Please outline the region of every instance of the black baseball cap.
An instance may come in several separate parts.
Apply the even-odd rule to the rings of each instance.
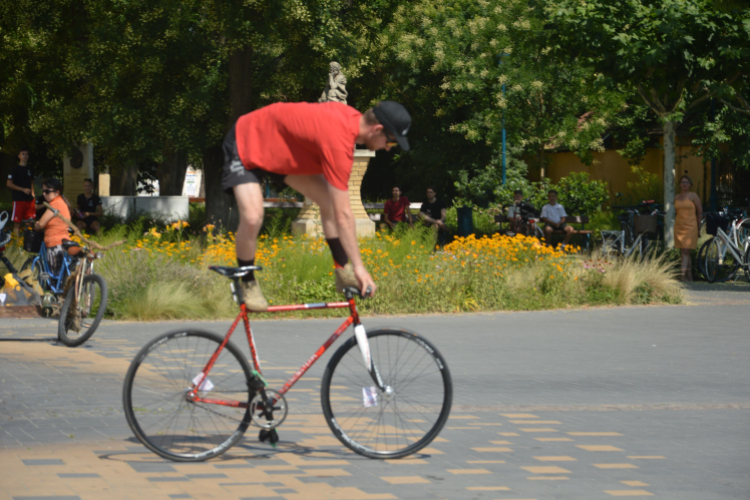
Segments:
[[[392,101],[382,101],[373,108],[375,116],[388,132],[390,132],[395,138],[402,150],[409,151],[409,144],[406,137],[411,125],[411,118],[405,107],[399,103]]]

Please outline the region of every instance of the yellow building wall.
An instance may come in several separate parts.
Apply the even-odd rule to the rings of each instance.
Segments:
[[[584,165],[575,154],[570,152],[553,153],[549,155],[550,161],[547,167],[547,176],[554,183],[573,172],[587,172],[592,179],[605,181],[609,186],[611,200],[615,199],[616,193],[629,194],[628,182],[634,183],[638,180],[625,159],[614,150],[608,150],[602,153],[594,153],[594,162],[590,165]],[[678,162],[675,169],[675,178],[677,185],[681,176],[685,174],[691,177],[694,184],[692,190],[704,199],[704,178],[710,182],[710,163],[705,165],[705,178],[703,158],[691,154],[693,149],[688,146],[677,146],[676,151]],[[657,174],[663,180],[663,149],[649,148],[640,166],[650,173]],[[708,195],[710,184],[705,187],[706,196]],[[679,193],[679,185],[674,192]]]

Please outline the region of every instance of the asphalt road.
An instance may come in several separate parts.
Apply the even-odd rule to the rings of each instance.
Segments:
[[[320,377],[334,346],[300,382],[290,401],[290,419],[279,430],[282,441],[276,450],[257,442],[255,430],[221,458],[200,464],[175,464],[158,459],[134,440],[122,414],[120,396],[124,372],[138,348],[159,333],[178,328],[196,328],[222,333],[230,322],[172,323],[104,323],[85,347],[70,349],[50,343],[56,325],[48,320],[2,320],[0,328],[0,499],[173,498],[259,498],[540,499],[596,499],[617,496],[652,496],[674,500],[750,499],[750,286],[730,285],[708,289],[696,284],[683,306],[606,308],[519,313],[364,318],[365,327],[396,326],[412,329],[429,338],[448,360],[454,383],[454,405],[451,418],[440,436],[427,450],[409,460],[379,462],[355,456],[337,442],[322,421],[318,394]],[[265,372],[272,385],[282,383],[334,330],[339,320],[259,321],[253,325]],[[245,338],[237,334],[232,340],[247,350]]]

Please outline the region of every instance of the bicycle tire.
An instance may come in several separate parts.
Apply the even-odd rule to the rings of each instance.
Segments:
[[[706,281],[708,281],[707,277],[706,264],[706,252],[709,244],[711,240],[709,239],[702,244],[698,252],[697,257],[698,269],[701,274]]]
[[[60,316],[58,324],[58,337],[67,347],[75,347],[84,343],[94,334],[102,319],[106,309],[108,294],[106,283],[102,277],[96,274],[87,274],[83,279],[80,296],[76,301],[76,311],[71,311],[71,306],[77,290],[75,286],[71,286],[66,295],[60,311]],[[77,330],[74,326],[78,320],[80,315],[80,325]]]
[[[750,282],[750,246],[748,246],[745,252],[744,257],[744,261],[743,270],[747,281]]]
[[[43,291],[47,288],[46,283],[42,282],[41,277],[41,262],[34,263],[35,261],[39,261],[41,259],[38,257],[29,257],[23,264],[19,272],[25,271],[27,269],[31,269],[32,279],[38,282]]]
[[[417,334],[406,330],[386,328],[367,333],[372,358],[385,385],[394,389],[389,397],[374,389],[375,384],[365,366],[355,337],[350,338],[332,357],[324,372],[321,388],[321,399],[324,416],[332,432],[346,447],[365,457],[379,459],[395,459],[410,455],[424,448],[438,435],[448,418],[452,402],[452,383],[449,369],[443,357],[431,343]],[[375,406],[365,407],[364,393],[370,390],[378,393]]]
[[[231,400],[248,406],[244,408],[190,402],[185,397],[187,390],[192,387],[194,377],[201,374],[206,364],[225,339],[213,333],[197,330],[176,330],[157,337],[144,346],[132,361],[125,378],[123,389],[123,405],[128,425],[142,444],[161,457],[178,462],[201,462],[222,454],[239,441],[251,422],[249,404],[252,398],[248,382],[252,376],[248,362],[236,346],[228,342],[217,358],[208,376],[211,386],[203,394],[210,393],[211,397]]]
[[[750,220],[744,220],[740,225],[737,230],[737,242],[740,248],[744,250],[746,245],[750,239]]]
[[[724,249],[725,244],[719,237],[715,237],[710,240],[706,253],[706,278],[709,283],[720,282],[724,282],[735,278],[739,268],[739,264],[732,254]]]

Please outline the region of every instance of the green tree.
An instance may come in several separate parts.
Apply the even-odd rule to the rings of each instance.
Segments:
[[[640,96],[663,124],[664,160],[665,242],[671,247],[673,242],[675,178],[675,142],[676,130],[687,112],[717,93],[723,92],[747,71],[750,60],[748,49],[750,40],[748,11],[717,10],[711,0],[628,0],[619,2],[571,0],[548,3],[546,8],[550,19],[550,28],[556,35],[555,45],[556,53],[562,60],[574,61],[589,65],[609,84],[632,84]]]
[[[591,152],[603,150],[601,136],[622,104],[622,93],[609,91],[594,78],[590,70],[576,63],[562,62],[551,57],[550,33],[544,29],[544,13],[539,7],[524,1],[470,0],[424,0],[401,5],[386,32],[399,66],[395,75],[399,80],[401,90],[408,95],[420,96],[434,105],[433,119],[447,130],[462,135],[474,147],[487,146],[491,153],[490,158],[470,169],[454,167],[454,176],[468,181],[477,176],[487,177],[493,170],[500,176],[498,169],[503,127],[508,135],[508,143],[544,176],[548,150],[552,147],[568,147],[589,163],[593,160]]]

